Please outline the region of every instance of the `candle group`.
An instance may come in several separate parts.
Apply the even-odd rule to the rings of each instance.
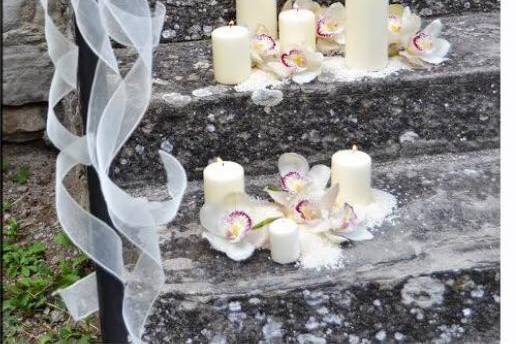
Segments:
[[[274,38],[277,38],[277,0],[236,0],[236,7],[237,25],[246,27],[250,30],[251,34],[255,34],[258,28],[262,25],[267,29],[269,34]]]
[[[299,46],[309,48],[315,51],[316,47],[316,20],[313,12],[305,9],[293,9],[281,12],[279,18],[280,42],[280,46],[284,49],[294,46]]]
[[[205,203],[210,204],[220,204],[226,196],[232,193],[244,193],[245,191],[244,168],[239,164],[234,162],[218,159],[216,162],[212,163],[205,168],[203,172],[204,182],[204,195]]]
[[[346,34],[345,57],[347,66],[352,69],[373,71],[385,68],[388,62],[388,12],[389,0],[346,0]]]
[[[371,182],[371,173],[372,159],[367,153],[359,151],[355,146],[350,150],[343,150],[336,153],[332,156],[331,177],[331,181],[332,185],[339,184],[339,195],[337,199],[337,204],[341,206],[346,202],[353,206],[360,205],[367,205],[372,201]]]
[[[215,79],[218,83],[232,85],[237,84],[245,80],[250,76],[252,68],[250,48],[250,34],[248,29],[241,26],[230,25],[215,29],[212,33],[213,64]]]

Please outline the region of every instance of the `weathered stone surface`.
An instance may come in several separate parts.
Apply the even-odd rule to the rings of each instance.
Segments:
[[[46,52],[46,45],[19,45],[17,46],[6,46],[3,51],[4,55],[3,86],[3,105],[21,105],[31,103],[48,101],[48,93],[53,72],[53,66],[49,57]]]
[[[158,157],[158,149],[172,150],[185,166],[190,178],[199,178],[203,167],[213,158],[218,156],[245,164],[248,174],[262,174],[274,171],[276,158],[285,151],[298,151],[316,161],[329,158],[334,151],[357,143],[380,159],[434,152],[464,151],[498,146],[499,132],[499,14],[475,14],[444,19],[446,37],[453,43],[453,49],[449,61],[430,70],[401,72],[382,79],[368,79],[360,81],[327,83],[317,82],[302,86],[291,84],[279,87],[268,95],[275,106],[263,107],[264,97],[255,97],[250,93],[238,93],[231,87],[216,85],[213,80],[209,42],[181,43],[161,46],[157,51],[154,96],[149,111],[130,141],[122,151],[112,173],[121,181],[147,179],[154,181],[164,176]],[[407,137],[402,136],[410,131],[414,132]]]
[[[4,12],[3,31],[2,37],[3,41],[3,97],[2,104],[11,106],[46,101],[53,71],[53,67],[48,56],[44,33],[44,19],[43,10],[38,1],[30,0],[5,0],[2,4]],[[49,10],[56,23],[61,29],[66,30],[70,18],[68,4],[68,0],[61,0],[53,3]]]
[[[9,142],[24,142],[42,138],[46,123],[45,117],[46,106],[38,105],[29,105],[31,106],[15,107],[3,107],[2,134],[2,140]]]
[[[500,219],[499,150],[488,150],[478,152],[421,157],[374,164],[373,183],[375,187],[393,192],[398,197],[398,207],[393,217],[376,228],[374,240],[344,247],[347,263],[341,268],[330,270],[306,270],[294,265],[284,266],[271,263],[266,253],[258,253],[246,262],[237,263],[214,251],[199,237],[198,212],[202,199],[201,185],[197,182],[191,184],[179,216],[171,227],[162,231],[162,253],[167,274],[167,283],[149,321],[145,338],[150,343],[206,343],[223,338],[229,343],[294,343],[316,338],[318,342],[336,343],[405,342],[426,342],[431,343],[470,342],[495,343],[499,337],[499,237]],[[248,178],[248,193],[263,196],[263,187],[276,180],[277,176]],[[164,189],[148,187],[137,188],[136,194],[159,198]]]
[[[235,0],[216,0],[212,1],[198,0],[166,0],[165,4],[167,8],[167,16],[162,37],[162,42],[186,41],[202,39],[210,37],[212,29],[227,24],[230,20],[234,20],[236,16],[235,11]],[[395,0],[391,3],[400,3],[410,6],[417,13],[423,16],[439,16],[451,14],[461,14],[471,12],[487,12],[500,9],[500,0]],[[317,0],[321,4],[328,5],[338,0]],[[278,0],[278,8],[284,4],[285,0]]]

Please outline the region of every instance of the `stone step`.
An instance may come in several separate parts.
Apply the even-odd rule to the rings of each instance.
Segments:
[[[199,0],[168,0],[163,2],[167,8],[167,15],[163,33],[162,34],[162,41],[167,42],[188,41],[209,38],[212,30],[217,27],[224,25],[236,18],[235,11],[235,0],[217,0],[213,1]],[[424,17],[433,16],[439,16],[451,14],[461,14],[475,12],[486,12],[495,11],[500,9],[500,0],[395,0],[390,3],[401,3],[412,8],[417,13]],[[317,0],[321,4],[328,5],[338,0]],[[279,0],[278,5],[279,9],[284,4],[285,0]]]
[[[121,152],[111,172],[121,183],[145,179],[151,182],[162,180],[165,176],[158,158],[158,148],[173,152],[185,166],[190,179],[200,178],[203,167],[216,156],[245,164],[247,174],[273,173],[278,155],[287,151],[295,151],[308,156],[312,162],[328,160],[333,152],[356,143],[380,160],[431,152],[439,153],[497,147],[500,127],[499,104],[500,70],[499,59],[499,13],[447,17],[442,19],[445,25],[444,35],[453,45],[450,60],[429,70],[403,71],[384,78],[344,82],[327,82],[317,81],[306,85],[288,84],[273,90],[252,92],[236,92],[234,88],[215,84],[211,64],[210,42],[204,41],[161,45],[156,54],[154,95],[148,112],[131,139]]]
[[[370,343],[374,342],[437,343],[495,343],[499,337],[499,239],[500,219],[499,150],[485,150],[468,153],[422,156],[374,164],[373,186],[396,194],[399,204],[394,216],[373,230],[375,237],[372,241],[357,243],[343,248],[346,257],[344,266],[335,269],[309,270],[292,265],[284,266],[272,263],[265,252],[259,252],[246,262],[237,263],[211,249],[208,243],[199,237],[198,213],[202,200],[201,182],[191,183],[179,216],[170,227],[162,231],[162,254],[167,277],[167,282],[149,320],[145,337],[148,343]],[[277,181],[277,175],[248,178],[248,193],[263,196],[263,187]],[[159,198],[165,191],[160,188],[146,186],[133,189],[136,194]]]

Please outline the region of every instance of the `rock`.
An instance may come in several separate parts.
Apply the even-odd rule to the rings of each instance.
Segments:
[[[14,107],[3,107],[3,116],[2,129],[3,133],[2,140],[9,142],[24,142],[42,138],[46,124],[46,107],[28,105],[30,106]]]
[[[42,44],[38,45],[26,45],[4,46],[3,55],[4,60],[3,71],[3,105],[21,105],[29,103],[45,102],[48,98],[48,94],[53,72],[53,66],[46,50],[46,45]]]

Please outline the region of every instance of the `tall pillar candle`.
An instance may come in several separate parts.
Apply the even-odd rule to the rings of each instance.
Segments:
[[[298,226],[293,220],[283,218],[272,222],[269,226],[270,243],[272,260],[281,264],[286,264],[296,262],[300,256],[300,235]]]
[[[265,26],[273,38],[277,38],[277,23],[278,19],[277,12],[277,0],[236,0],[236,9],[237,25],[246,27],[250,30],[251,34],[255,34],[260,25]]]
[[[282,11],[279,16],[279,25],[280,45],[282,49],[285,49],[292,46],[303,46],[315,50],[316,46],[316,20],[313,12],[305,9],[293,9]]]
[[[372,71],[384,69],[388,62],[388,0],[346,0],[346,35],[345,58],[347,66],[352,69]]]
[[[371,175],[372,159],[368,154],[360,151],[355,146],[350,150],[343,150],[336,153],[332,156],[331,179],[332,185],[339,184],[339,195],[337,199],[337,205],[343,205],[345,201],[353,206],[360,205],[367,205],[372,201],[371,182]]]
[[[245,192],[244,173],[244,168],[239,164],[234,162],[218,159],[216,162],[212,163],[205,168],[203,172],[204,182],[204,195],[205,203],[214,204],[221,203],[226,196],[232,193],[241,193]]]
[[[215,79],[219,83],[232,85],[240,83],[249,77],[251,73],[250,35],[249,31],[246,27],[230,25],[215,29],[212,33],[213,64]]]

